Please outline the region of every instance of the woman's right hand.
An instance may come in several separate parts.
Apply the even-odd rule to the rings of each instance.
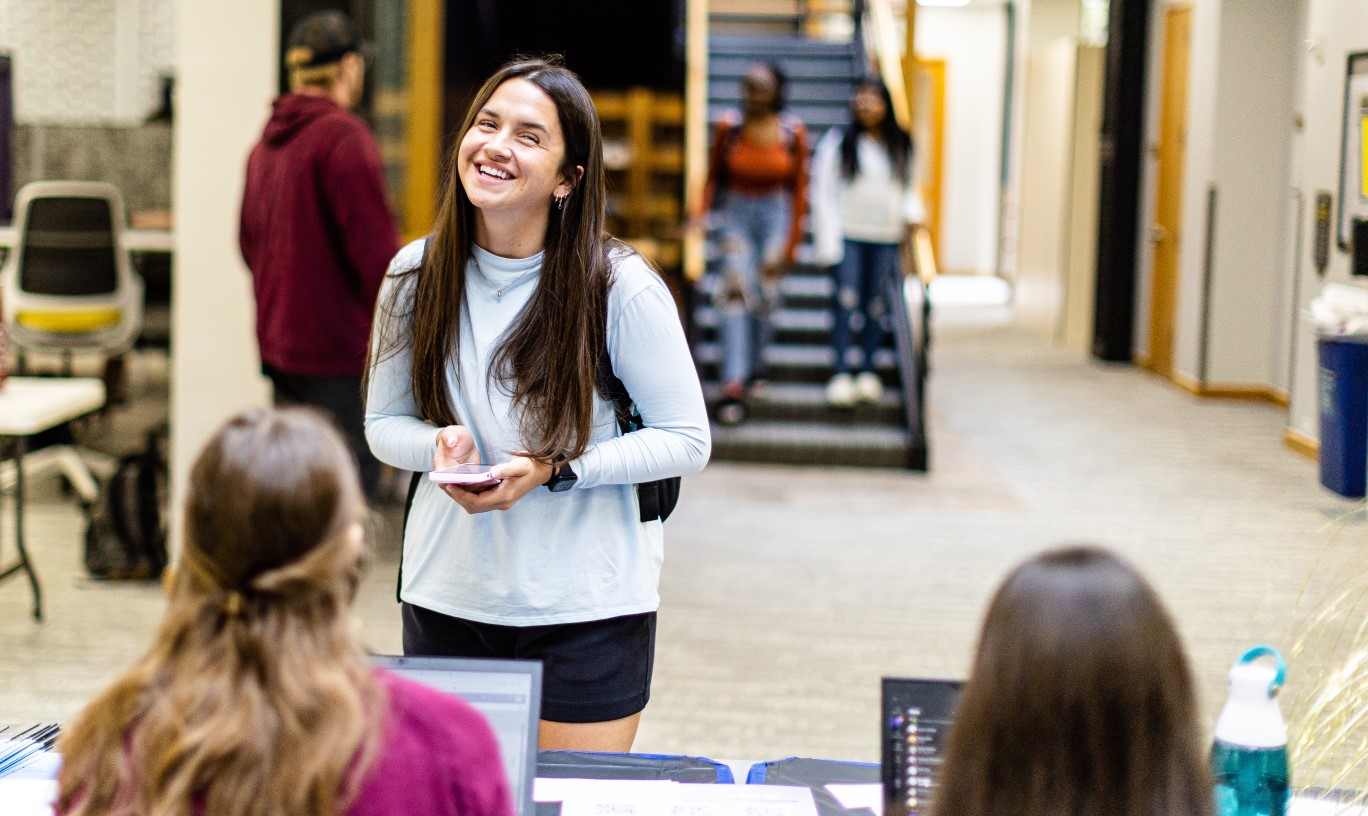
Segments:
[[[476,450],[472,435],[466,426],[452,425],[439,430],[433,461],[433,470],[476,461]]]
[[[433,469],[438,470],[446,467],[478,461],[478,453],[471,433],[468,428],[458,425],[452,425],[443,428],[439,431],[433,458]],[[467,489],[451,484],[440,484],[441,489],[455,500],[458,491],[471,492]]]

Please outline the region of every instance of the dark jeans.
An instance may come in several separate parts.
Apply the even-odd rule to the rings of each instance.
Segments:
[[[330,415],[349,444],[357,462],[361,485],[368,498],[374,498],[378,488],[380,465],[371,452],[364,434],[364,413],[362,396],[361,376],[314,376],[283,372],[263,363],[262,372],[272,380],[274,387],[274,402],[276,406],[304,405],[315,407]]]
[[[898,275],[898,245],[845,240],[843,261],[834,268],[835,294],[833,301],[833,322],[832,339],[836,374],[849,371],[848,353],[855,327],[855,317],[859,314],[864,370],[873,370],[873,358],[882,340],[887,312],[886,291],[888,282]]]

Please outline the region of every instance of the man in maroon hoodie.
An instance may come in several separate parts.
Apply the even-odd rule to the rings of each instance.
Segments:
[[[276,404],[302,403],[317,406],[331,414],[352,444],[368,496],[375,493],[380,468],[364,440],[361,381],[376,297],[388,264],[398,249],[398,230],[387,204],[378,146],[362,120],[351,112],[361,98],[365,67],[363,45],[350,18],[338,11],[323,11],[308,16],[293,28],[285,58],[291,91],[274,101],[272,115],[248,161],[239,235],[241,251],[252,274],[257,310],[256,329],[263,372],[273,381]]]

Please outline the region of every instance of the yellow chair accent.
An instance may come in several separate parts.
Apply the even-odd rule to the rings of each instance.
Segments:
[[[58,333],[86,333],[117,325],[122,318],[122,311],[118,309],[99,309],[74,312],[42,312],[24,311],[16,312],[14,319],[19,325],[36,330]]]

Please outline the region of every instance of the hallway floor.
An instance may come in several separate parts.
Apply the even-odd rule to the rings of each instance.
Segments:
[[[1209,725],[1225,699],[1224,674],[1244,647],[1266,641],[1289,650],[1316,600],[1347,574],[1368,585],[1368,542],[1359,503],[1342,500],[1318,486],[1315,464],[1283,447],[1284,410],[1264,403],[1200,400],[1135,367],[1102,365],[1012,328],[1004,306],[954,306],[937,309],[930,383],[931,473],[714,464],[685,482],[682,502],[669,523],[653,694],[636,743],[637,750],[760,760],[795,755],[878,761],[877,718],[880,676],[963,676],[987,598],[1007,569],[1033,552],[1061,542],[1092,542],[1111,546],[1138,564],[1156,585],[1180,623],[1196,672]],[[31,621],[27,586],[13,578],[0,588],[0,722],[63,720],[143,650],[163,604],[157,586],[89,582],[79,567],[80,512],[50,484],[32,490],[30,535],[47,594],[48,621]],[[377,651],[398,651],[400,629],[393,595],[398,515],[384,511],[375,562],[359,603],[366,641]],[[1314,647],[1293,659],[1285,708],[1293,708],[1308,676],[1323,670],[1327,656]],[[152,372],[136,405],[164,412],[165,381]],[[0,517],[7,554],[12,521]]]

